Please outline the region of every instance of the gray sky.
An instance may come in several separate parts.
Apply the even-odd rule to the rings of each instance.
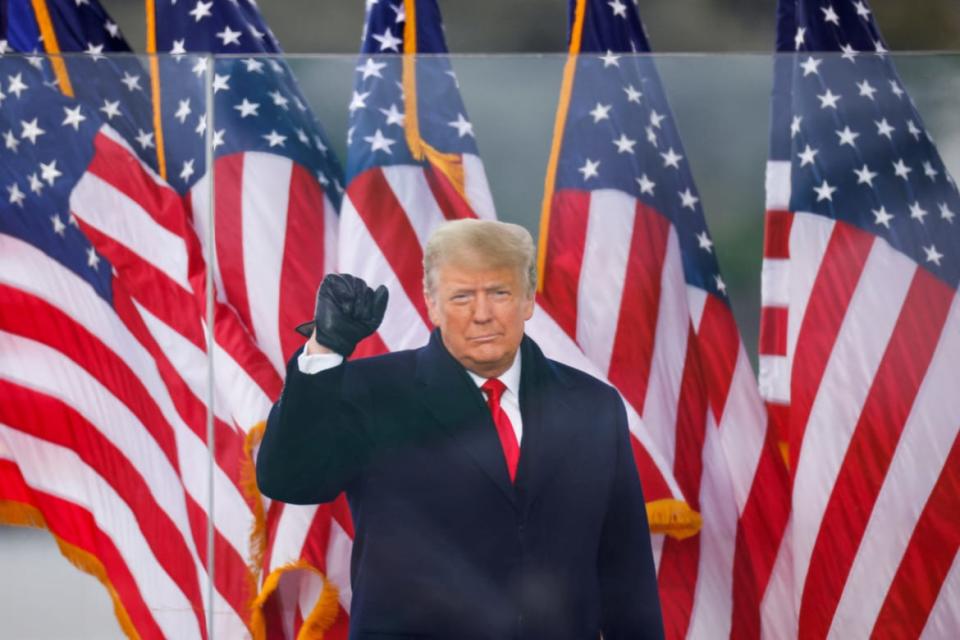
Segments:
[[[642,0],[638,5],[654,49],[662,52],[695,51],[769,51],[773,41],[775,0]],[[453,53],[560,52],[565,51],[567,0],[439,0],[446,27],[449,47]],[[259,6],[286,51],[292,53],[353,53],[358,50],[365,0],[259,0]],[[874,0],[871,5],[892,50],[921,50],[954,49],[960,47],[960,14],[955,0],[923,0],[917,3],[898,0]],[[145,24],[143,0],[101,0],[118,22],[135,49],[143,51]]]

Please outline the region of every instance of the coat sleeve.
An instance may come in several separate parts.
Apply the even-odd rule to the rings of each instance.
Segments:
[[[609,505],[605,517],[599,551],[599,574],[602,604],[602,630],[604,640],[663,638],[664,634],[655,567],[652,554],[645,504],[629,438],[625,409],[619,395],[612,391],[617,406],[616,432],[616,461]]]
[[[287,376],[280,398],[270,411],[265,432],[256,460],[257,483],[262,493],[271,498],[292,504],[311,504],[331,501],[337,497],[361,471],[370,454],[371,442],[364,425],[369,418],[361,408],[365,403],[364,399],[347,391],[345,381],[348,364],[344,363],[316,374],[305,374],[300,371],[295,353],[287,366]]]

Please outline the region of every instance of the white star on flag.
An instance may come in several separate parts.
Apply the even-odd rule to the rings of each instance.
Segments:
[[[386,138],[382,133],[380,129],[377,128],[373,136],[365,136],[363,140],[371,144],[371,151],[376,151],[381,150],[388,154],[392,154],[391,146],[397,142],[394,139]]]
[[[586,159],[585,164],[577,170],[582,173],[582,174],[585,181],[592,177],[597,177],[600,161],[593,161],[589,159]]]

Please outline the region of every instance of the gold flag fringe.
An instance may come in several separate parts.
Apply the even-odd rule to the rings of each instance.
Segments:
[[[251,631],[253,640],[267,640],[265,615],[263,611],[267,601],[276,590],[283,575],[294,570],[304,570],[318,575],[323,581],[323,587],[319,597],[310,613],[305,619],[296,640],[321,640],[336,620],[339,613],[339,591],[335,585],[327,579],[321,571],[306,561],[302,560],[281,566],[272,572],[264,582],[262,590],[253,602],[251,618]]]
[[[649,527],[652,533],[664,534],[679,540],[687,538],[697,534],[702,526],[702,516],[685,502],[672,499],[662,499],[645,503]]]

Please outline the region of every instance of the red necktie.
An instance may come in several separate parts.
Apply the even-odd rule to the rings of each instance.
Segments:
[[[500,400],[506,388],[503,382],[496,378],[490,378],[480,388],[487,396],[487,403],[490,409],[497,433],[500,440],[506,461],[510,479],[512,483],[515,478],[520,452],[518,441],[510,420],[501,406]]]

